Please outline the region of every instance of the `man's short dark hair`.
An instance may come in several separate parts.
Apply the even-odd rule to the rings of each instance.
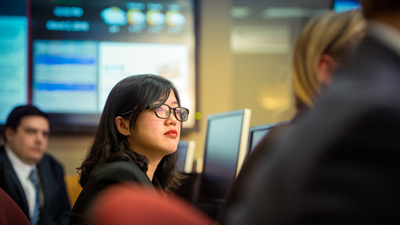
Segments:
[[[7,142],[5,134],[5,130],[6,128],[10,128],[14,130],[15,131],[23,118],[27,116],[38,116],[46,118],[49,123],[50,123],[48,115],[36,107],[32,105],[22,105],[14,108],[9,115],[7,119],[6,123],[4,127],[3,137],[6,142]]]
[[[362,9],[364,16],[368,19],[370,18],[377,13],[386,13],[395,11],[400,9],[400,0],[360,0],[360,1],[362,5]]]

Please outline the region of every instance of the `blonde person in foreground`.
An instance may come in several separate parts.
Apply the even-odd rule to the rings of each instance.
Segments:
[[[398,171],[400,171],[400,97],[399,93],[400,81],[400,0],[361,0],[363,13],[368,22],[368,33],[355,51],[351,61],[340,66],[334,73],[331,84],[323,93],[312,111],[308,114],[274,146],[270,155],[261,155],[260,162],[269,158],[269,164],[258,163],[250,180],[247,193],[229,213],[229,225],[246,224],[278,224],[282,225],[309,224],[373,225],[380,224],[400,224],[400,185]]]
[[[355,11],[340,13],[331,11],[317,16],[311,19],[303,29],[296,42],[293,54],[292,63],[292,76],[297,113],[292,120],[287,123],[282,123],[274,127],[259,143],[246,160],[239,175],[232,188],[220,218],[221,223],[226,223],[226,212],[230,211],[236,204],[247,190],[248,182],[249,177],[254,173],[254,166],[260,161],[265,164],[269,159],[265,158],[261,159],[260,155],[270,153],[272,143],[277,142],[284,132],[288,132],[312,108],[324,90],[331,82],[333,72],[348,59],[365,34],[366,23],[360,11]]]

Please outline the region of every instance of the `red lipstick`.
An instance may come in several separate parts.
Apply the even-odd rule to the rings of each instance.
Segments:
[[[178,133],[177,130],[173,129],[171,130],[170,130],[167,132],[163,134],[170,137],[177,137]]]

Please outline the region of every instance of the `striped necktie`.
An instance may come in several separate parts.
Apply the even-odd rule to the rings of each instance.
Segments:
[[[31,218],[31,224],[34,225],[38,225],[40,213],[40,207],[39,190],[39,185],[36,174],[34,170],[32,170],[29,176],[29,178],[32,182],[35,188],[35,202],[33,214]]]

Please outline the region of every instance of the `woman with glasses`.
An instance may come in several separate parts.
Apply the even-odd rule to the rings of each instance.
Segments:
[[[171,82],[160,76],[147,74],[130,76],[122,80],[114,86],[107,99],[94,140],[87,154],[86,158],[78,169],[80,176],[79,182],[83,188],[72,210],[69,224],[85,224],[87,212],[91,203],[100,191],[113,184],[125,182],[136,182],[152,188],[163,189],[166,193],[171,192],[179,186],[182,175],[178,174],[176,165],[177,159],[176,149],[179,141],[183,122],[187,121],[189,110],[181,106],[178,92]]]

